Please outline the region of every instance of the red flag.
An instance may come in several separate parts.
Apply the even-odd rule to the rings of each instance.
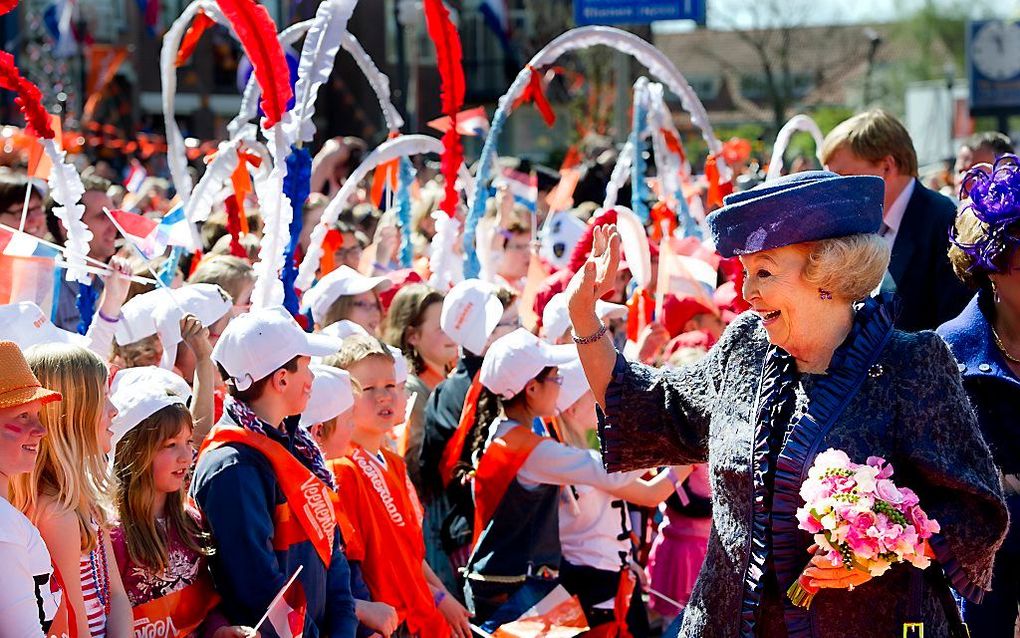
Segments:
[[[479,107],[462,111],[456,114],[456,129],[463,136],[475,136],[487,134],[489,129],[489,121],[484,107]],[[428,122],[428,126],[443,133],[449,130],[453,121],[449,116],[444,116]]]
[[[525,612],[515,621],[501,625],[492,634],[494,638],[571,638],[588,630],[588,624],[579,600],[576,596],[571,596],[559,585],[533,607]]]
[[[269,606],[264,619],[280,638],[302,638],[305,621],[307,602],[303,587],[297,577],[301,570],[300,566],[295,573]]]

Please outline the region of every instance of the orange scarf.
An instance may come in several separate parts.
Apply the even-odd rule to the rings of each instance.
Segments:
[[[473,547],[488,524],[492,519],[499,504],[523,464],[534,449],[543,439],[525,426],[519,424],[501,437],[494,438],[483,454],[479,462],[474,481],[475,511]]]
[[[468,391],[457,428],[445,447],[440,462],[440,474],[444,487],[449,485],[453,478],[453,472],[461,457],[468,433],[474,423],[479,399],[483,386],[480,381],[480,371],[474,376]]]
[[[360,534],[364,545],[363,576],[374,601],[384,602],[395,607],[401,622],[406,622],[409,633],[425,638],[449,638],[450,627],[437,609],[423,572],[425,553],[421,522],[421,510],[407,477],[406,468],[401,458],[387,450],[382,450],[386,468],[370,453],[355,445],[346,457],[331,463],[339,485],[341,507]]]
[[[199,452],[199,459],[204,452],[229,443],[240,443],[251,447],[260,452],[271,464],[287,502],[278,506],[274,515],[274,549],[282,550],[297,542],[310,540],[328,570],[331,561],[333,539],[337,524],[335,513],[336,494],[280,444],[265,436],[240,427],[229,425],[217,425],[207,436]]]
[[[134,636],[187,636],[197,629],[211,610],[215,608],[220,599],[213,586],[211,578],[207,576],[182,589],[140,605],[133,607],[134,626]]]

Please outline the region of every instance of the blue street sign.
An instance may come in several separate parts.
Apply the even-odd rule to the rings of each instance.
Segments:
[[[576,25],[611,24],[646,24],[654,21],[687,19],[694,20],[701,25],[705,25],[706,11],[706,0],[574,0],[574,17]]]

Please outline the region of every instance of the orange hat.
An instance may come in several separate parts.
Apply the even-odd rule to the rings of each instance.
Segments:
[[[43,388],[38,380],[31,370],[20,349],[13,341],[0,341],[0,369],[4,370],[4,374],[0,376],[0,408],[5,409],[20,406],[39,399],[44,403],[62,400],[59,392]]]

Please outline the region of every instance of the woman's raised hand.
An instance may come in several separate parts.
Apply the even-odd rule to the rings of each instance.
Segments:
[[[613,289],[620,259],[620,238],[614,224],[595,228],[593,235],[593,251],[581,269],[575,274],[566,290],[568,307],[571,319],[576,329],[584,328],[587,323],[597,323],[595,312],[595,302],[600,298]]]

